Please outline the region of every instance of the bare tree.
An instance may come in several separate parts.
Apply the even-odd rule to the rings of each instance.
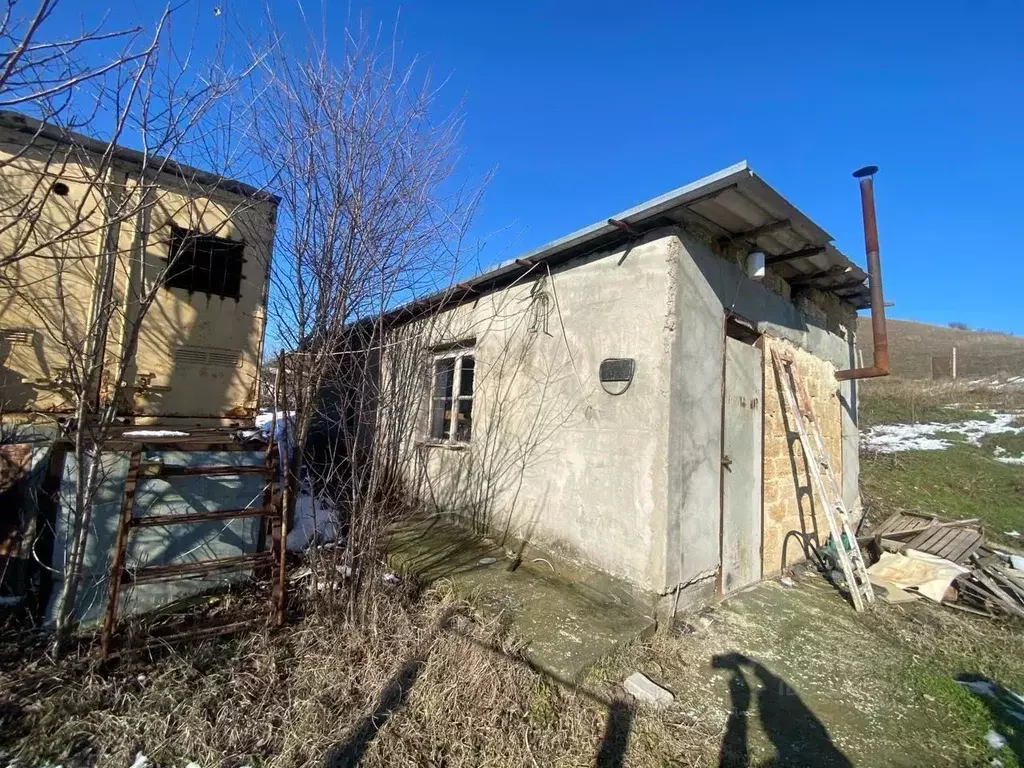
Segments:
[[[285,350],[286,403],[293,415],[294,451],[289,462],[285,496],[292,505],[301,487],[328,501],[344,539],[342,571],[352,574],[346,611],[350,619],[360,619],[362,588],[374,578],[383,511],[396,504],[398,423],[383,429],[372,417],[388,395],[408,396],[394,372],[385,382],[378,365],[388,343],[382,318],[399,303],[450,284],[462,265],[466,231],[483,185],[459,185],[454,174],[461,126],[459,112],[437,115],[436,93],[428,75],[401,63],[396,45],[358,26],[342,31],[339,51],[312,37],[301,50],[278,46],[263,68],[261,107],[255,117],[257,152],[272,171],[281,203],[269,315],[277,346]],[[401,375],[423,375],[420,367],[407,368]],[[315,422],[318,438],[310,442]]]
[[[13,2],[0,22],[0,42],[6,49],[0,71],[0,107],[30,104],[38,120],[0,112],[3,128],[20,136],[0,153],[0,237],[4,243],[0,279],[7,310],[31,313],[48,356],[61,361],[60,371],[45,385],[53,391],[53,410],[71,413],[64,427],[73,441],[74,498],[64,499],[71,522],[63,577],[55,608],[55,651],[59,653],[72,625],[96,495],[104,479],[103,448],[119,415],[130,408],[140,330],[183,249],[173,250],[154,222],[187,221],[190,229],[216,234],[230,223],[251,221],[244,213],[266,197],[256,189],[241,197],[220,194],[225,182],[244,164],[244,129],[232,128],[251,111],[237,107],[238,86],[258,63],[258,59],[234,72],[225,67],[223,39],[204,57],[192,48],[176,49],[170,34],[171,10],[165,10],[150,29],[106,32],[97,27],[69,40],[46,40],[46,25],[57,5],[56,0],[41,0],[34,13],[19,19]],[[158,263],[145,255],[156,237],[168,251]],[[107,58],[98,64],[84,49],[97,46]],[[108,336],[117,331],[116,345]]]

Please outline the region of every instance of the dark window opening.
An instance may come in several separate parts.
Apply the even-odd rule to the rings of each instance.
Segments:
[[[205,235],[171,224],[170,260],[164,286],[229,298],[240,299],[240,294],[245,243],[209,235]]]

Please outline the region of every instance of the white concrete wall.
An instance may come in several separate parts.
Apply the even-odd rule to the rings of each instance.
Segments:
[[[427,444],[425,409],[418,421],[412,476],[421,498],[496,531],[558,549],[649,591],[661,586],[667,471],[668,366],[675,307],[670,281],[673,238],[662,233],[632,247],[575,260],[548,273],[542,266],[520,283],[445,312],[422,326],[424,348],[476,338],[476,385],[471,442],[462,450]],[[635,358],[637,371],[626,393],[614,397],[603,390],[597,377],[601,360],[612,357]]]
[[[472,441],[461,449],[427,444],[427,403],[418,415],[409,467],[410,484],[423,501],[495,531],[553,547],[653,593],[710,596],[719,562],[722,356],[727,308],[756,323],[763,333],[785,339],[844,368],[852,341],[763,285],[747,278],[737,265],[712,253],[704,242],[677,228],[650,233],[640,244],[575,260],[547,273],[542,266],[515,285],[402,328],[423,350],[475,338],[477,383]],[[631,388],[619,397],[605,393],[598,382],[599,362],[608,357],[634,357],[637,369]],[[856,496],[856,463],[847,464],[846,448],[856,452],[856,436],[844,444],[844,482]],[[425,376],[421,384],[425,397],[430,388]]]

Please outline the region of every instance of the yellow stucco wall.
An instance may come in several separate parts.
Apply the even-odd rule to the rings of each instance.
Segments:
[[[21,133],[0,132],[0,252],[5,257],[26,253],[34,243],[48,243],[40,251],[3,266],[0,283],[0,398],[5,415],[24,418],[42,412],[59,413],[71,410],[71,390],[62,385],[62,371],[68,367],[68,348],[79,349],[86,345],[104,241],[116,242],[112,302],[115,308],[106,330],[102,398],[115,397],[114,374],[138,318],[139,298],[149,290],[166,264],[171,224],[247,243],[239,300],[163,286],[139,324],[138,345],[118,393],[122,413],[150,423],[178,417],[190,420],[247,420],[255,414],[260,355],[266,315],[266,294],[276,206],[270,201],[186,183],[165,173],[149,189],[146,203],[140,206],[137,168],[117,160],[105,172],[106,185],[96,184],[95,159],[80,150],[75,154],[41,141],[26,148]],[[105,208],[125,196],[129,201],[122,210],[134,215],[105,215]],[[68,186],[65,195],[52,194],[55,182]]]

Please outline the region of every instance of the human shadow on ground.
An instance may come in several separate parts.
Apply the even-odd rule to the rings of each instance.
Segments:
[[[1024,697],[985,677],[974,674],[962,674],[957,676],[956,680],[987,706],[994,724],[994,730],[1006,739],[1006,745],[1016,757],[1018,762],[1024,764]]]
[[[762,728],[775,748],[775,757],[758,764],[761,768],[812,766],[820,768],[852,768],[852,763],[833,743],[826,728],[788,684],[756,661],[738,652],[713,656],[712,668],[729,670],[733,673],[728,683],[732,705],[720,751],[719,768],[737,768],[750,766],[748,725],[752,700],[756,694],[747,678],[747,669],[761,685],[756,691],[757,710]]]

